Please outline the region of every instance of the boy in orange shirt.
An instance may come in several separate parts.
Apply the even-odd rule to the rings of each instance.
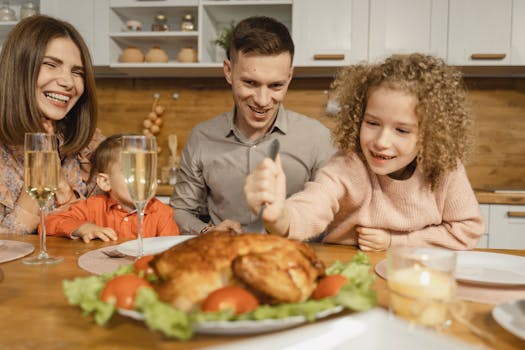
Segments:
[[[117,240],[123,238],[137,238],[137,213],[133,202],[130,197],[121,169],[120,153],[122,145],[122,134],[116,134],[109,137],[100,144],[95,153],[93,160],[93,165],[90,177],[96,177],[97,186],[105,193],[90,197],[72,204],[66,211],[50,213],[46,218],[47,235],[54,235],[75,238],[80,238],[86,243],[93,239],[99,238],[104,241]],[[143,237],[178,235],[179,229],[173,218],[173,208],[153,197],[148,203],[144,211],[143,232]]]

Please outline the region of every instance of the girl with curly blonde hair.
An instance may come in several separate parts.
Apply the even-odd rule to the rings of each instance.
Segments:
[[[267,158],[246,178],[245,195],[250,208],[256,213],[264,202],[263,219],[268,232],[303,240],[315,238],[324,231],[323,242],[357,245],[364,251],[380,251],[396,245],[439,246],[454,249],[473,249],[484,230],[483,217],[463,165],[473,144],[473,120],[467,106],[465,89],[459,71],[435,57],[419,54],[402,56],[392,56],[377,64],[359,64],[343,69],[332,84],[330,96],[339,107],[335,114],[336,124],[333,133],[339,152],[318,173],[314,181],[306,184],[304,191],[285,199],[285,177],[278,156],[275,162]]]

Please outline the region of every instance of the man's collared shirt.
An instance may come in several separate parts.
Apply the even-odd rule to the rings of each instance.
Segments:
[[[175,209],[175,219],[182,233],[198,234],[207,224],[202,218],[210,217],[210,223],[217,224],[226,219],[239,221],[244,228],[256,221],[257,216],[251,212],[245,199],[243,187],[246,176],[253,171],[266,156],[272,140],[277,138],[280,143],[280,154],[284,171],[286,175],[287,197],[303,189],[306,182],[312,180],[317,172],[335,152],[330,136],[330,131],[318,121],[285,109],[281,105],[275,122],[267,134],[256,141],[250,140],[237,129],[234,120],[234,111],[225,113],[198,125],[193,129],[184,147],[176,184],[170,202]]]

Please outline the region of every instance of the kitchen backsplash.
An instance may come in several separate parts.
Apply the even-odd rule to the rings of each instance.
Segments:
[[[158,143],[162,149],[159,160],[159,166],[167,165],[169,156],[168,136],[175,133],[178,137],[179,153],[193,126],[218,114],[232,109],[233,101],[230,88],[223,78],[143,78],[139,79],[115,78],[98,78],[97,83],[100,112],[98,125],[105,135],[121,132],[142,132],[143,122],[151,111],[154,93],[159,93],[160,97],[158,103],[165,107],[158,136]],[[508,189],[525,189],[525,79],[515,78],[468,78],[469,96],[476,116],[477,140],[476,151],[471,161],[467,165],[468,174],[474,188],[481,189],[503,188]],[[331,81],[327,78],[303,78],[293,80],[285,101],[285,107],[316,118],[331,127],[331,119],[323,115],[328,100],[326,92]],[[174,93],[179,98],[173,99]]]

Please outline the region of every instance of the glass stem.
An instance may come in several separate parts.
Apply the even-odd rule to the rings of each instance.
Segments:
[[[143,239],[142,233],[143,225],[144,212],[145,204],[143,203],[136,203],[137,215],[137,220],[138,224],[137,231],[137,243],[138,247],[137,258],[138,259],[145,255],[144,254]]]
[[[46,216],[45,209],[46,211],[45,206],[40,206],[39,209],[40,215],[41,229],[39,235],[40,233],[40,251],[38,257],[40,259],[45,259],[49,258],[49,256],[46,249],[46,235],[45,214]]]

